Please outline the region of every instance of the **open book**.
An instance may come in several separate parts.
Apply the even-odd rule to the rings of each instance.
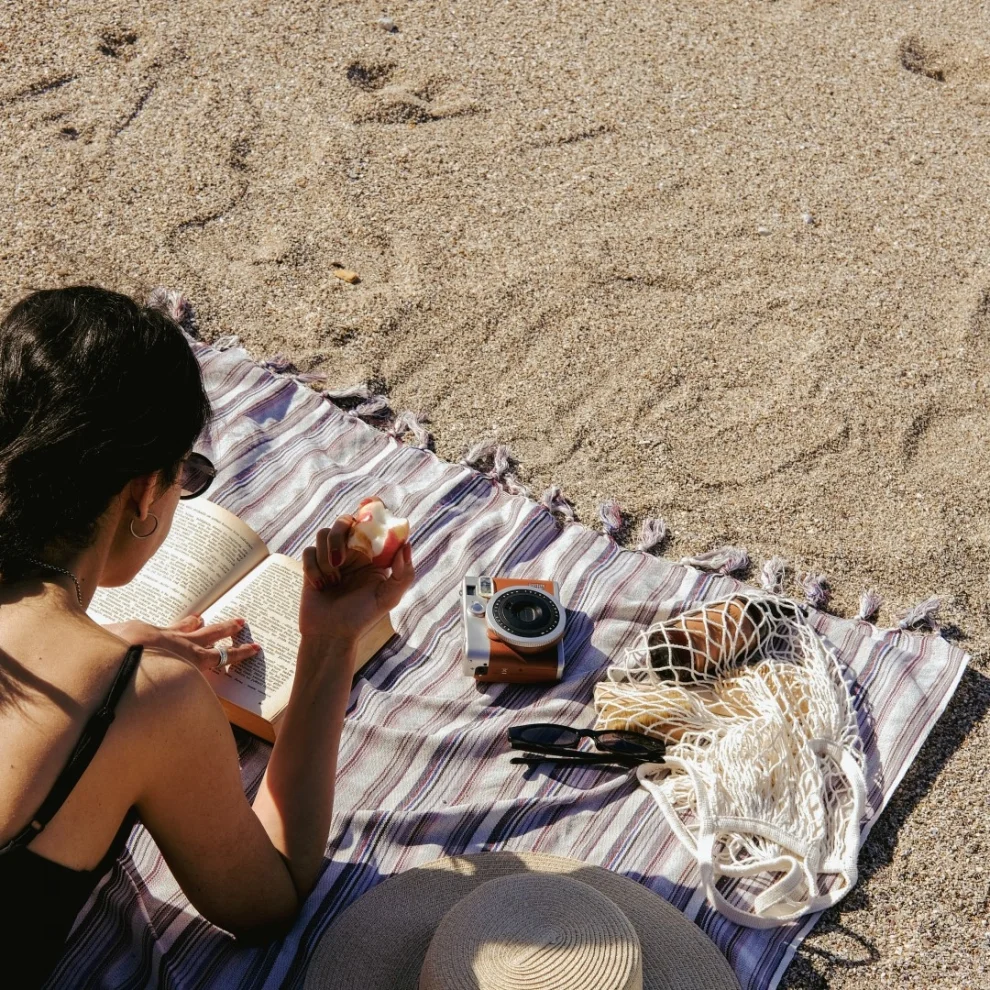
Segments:
[[[237,516],[204,498],[179,502],[168,537],[138,575],[126,586],[97,589],[88,614],[102,625],[138,619],[163,627],[190,613],[201,614],[206,625],[241,615],[247,623],[233,642],[257,642],[263,649],[253,657],[218,672],[205,673],[232,723],[272,742],[288,702],[299,644],[298,613],[303,581],[302,563],[282,554],[271,554],[259,536]],[[387,615],[358,641],[356,673],[395,633]]]

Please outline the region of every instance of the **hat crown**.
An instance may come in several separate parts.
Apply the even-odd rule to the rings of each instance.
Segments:
[[[515,990],[520,987],[537,990],[643,990],[641,948],[635,928],[615,903],[590,885],[565,876],[519,873],[487,881],[456,903],[441,920],[430,943],[420,975],[418,990]]]

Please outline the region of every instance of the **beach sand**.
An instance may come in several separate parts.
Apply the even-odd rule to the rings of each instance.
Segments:
[[[0,234],[4,308],[31,288],[93,281],[140,296],[159,283],[182,290],[197,306],[204,339],[235,333],[258,359],[280,352],[336,385],[373,381],[395,408],[429,413],[439,455],[456,461],[475,440],[507,442],[518,459],[517,476],[537,494],[557,483],[592,527],[602,498],[618,499],[632,523],[622,541],[633,546],[641,518],[662,515],[671,531],[659,552],[676,559],[726,542],[830,577],[834,613],[851,617],[866,586],[882,592],[881,626],[929,595],[945,596],[942,619],[975,663],[863,850],[861,883],[801,947],[783,987],[990,986],[987,792],[990,503],[990,245],[987,235],[990,44],[985,3],[797,0],[704,2],[526,2],[277,4],[189,2],[11,4],[0,10],[0,170],[7,204]],[[353,285],[334,277],[335,264],[360,275]]]

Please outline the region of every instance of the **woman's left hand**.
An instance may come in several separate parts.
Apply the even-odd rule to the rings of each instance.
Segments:
[[[199,615],[189,615],[166,627],[156,627],[139,619],[104,627],[131,645],[140,645],[168,652],[185,660],[202,670],[216,669],[220,654],[214,644],[224,639],[236,636],[244,627],[244,620],[237,619],[206,625]],[[261,648],[256,642],[228,647],[227,660],[230,665],[243,661],[259,652]]]

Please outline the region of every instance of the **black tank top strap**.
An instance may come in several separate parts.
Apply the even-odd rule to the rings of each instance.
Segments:
[[[137,645],[129,649],[101,706],[87,722],[80,737],[67,762],[47,796],[28,825],[0,848],[1,855],[26,846],[43,830],[59,810],[91,762],[115,716],[115,708],[135,670],[142,654],[143,647]]]

